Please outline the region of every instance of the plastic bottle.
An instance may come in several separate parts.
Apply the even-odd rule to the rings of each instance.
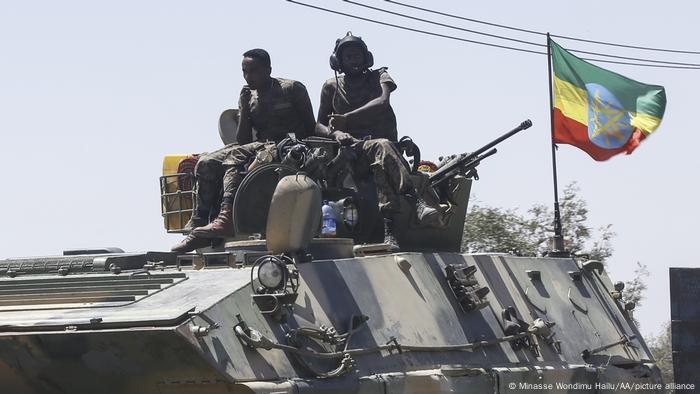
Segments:
[[[336,237],[336,215],[335,211],[328,202],[324,200],[322,208],[322,220],[321,237]]]

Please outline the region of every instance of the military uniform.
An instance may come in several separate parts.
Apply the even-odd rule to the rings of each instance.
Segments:
[[[202,155],[195,168],[197,195],[197,215],[207,215],[217,200],[223,186],[223,198],[232,200],[243,178],[241,173],[245,171],[245,165],[261,151],[276,159],[276,143],[286,137],[288,133],[293,133],[299,138],[305,138],[313,132],[315,123],[311,103],[305,86],[301,83],[293,80],[278,78],[271,78],[271,87],[263,92],[256,90],[251,91],[249,106],[250,110],[250,119],[257,141],[243,145],[231,144],[213,152]],[[205,216],[201,219],[209,219]]]
[[[408,165],[394,144],[397,140],[396,118],[393,109],[389,105],[381,109],[359,119],[343,131],[358,139],[371,138],[366,140],[356,142],[351,146],[358,156],[352,168],[358,178],[373,176],[377,189],[381,210],[386,216],[396,212],[400,208],[399,201],[401,196],[416,193],[410,178]],[[393,92],[397,86],[384,67],[376,70],[370,70],[363,78],[353,79],[341,75],[326,81],[322,89],[321,102],[331,102],[333,113],[345,114],[363,106],[372,100],[381,96],[382,92],[381,84],[386,83]]]
[[[392,92],[397,88],[396,84],[384,67],[376,70],[370,70],[363,78],[357,79],[352,78],[348,79],[345,75],[340,75],[336,78],[331,78],[324,83],[321,94],[321,102],[331,102],[334,114],[345,114],[363,106],[372,100],[381,96],[382,92],[381,84],[388,84]],[[380,110],[375,112],[356,121],[349,130],[342,130],[359,139],[367,137],[374,139],[384,138],[393,141],[397,141],[397,126],[396,117],[390,105]]]

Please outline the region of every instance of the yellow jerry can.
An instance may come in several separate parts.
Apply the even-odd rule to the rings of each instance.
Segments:
[[[161,200],[161,208],[165,227],[168,232],[182,232],[182,229],[191,217],[193,206],[194,167],[198,159],[198,155],[188,154],[169,154],[164,157],[163,162],[163,172],[160,178]]]

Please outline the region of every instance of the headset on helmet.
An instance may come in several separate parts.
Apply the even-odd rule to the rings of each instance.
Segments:
[[[342,47],[351,43],[359,44],[359,45],[363,52],[365,61],[364,68],[368,69],[374,65],[372,53],[368,50],[367,46],[361,37],[352,35],[352,34],[349,30],[344,38],[340,39],[337,39],[333,52],[330,57],[329,62],[331,69],[337,72],[341,72],[342,61],[339,57]]]

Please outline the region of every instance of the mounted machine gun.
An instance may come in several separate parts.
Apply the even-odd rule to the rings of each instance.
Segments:
[[[529,119],[522,122],[519,126],[505,134],[488,143],[482,147],[471,153],[465,153],[446,160],[442,164],[430,177],[430,185],[435,188],[448,180],[458,175],[463,175],[469,178],[478,179],[478,174],[476,168],[482,160],[498,152],[493,147],[521,131],[526,129],[532,126],[532,122]]]

